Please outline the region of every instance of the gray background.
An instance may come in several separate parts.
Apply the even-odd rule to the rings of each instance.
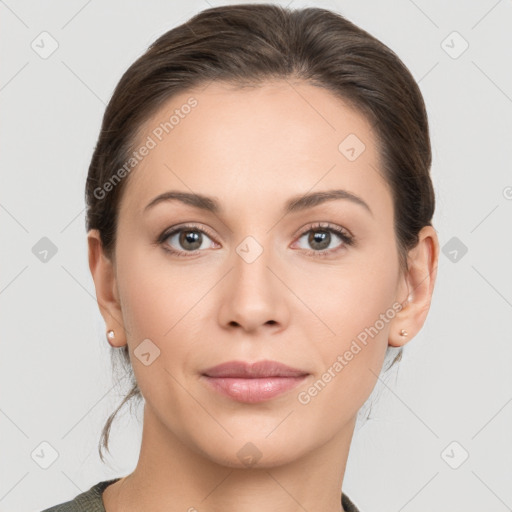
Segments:
[[[364,512],[476,511],[501,512],[512,508],[512,346],[511,339],[512,297],[512,171],[511,167],[512,103],[512,1],[504,0],[446,2],[437,0],[293,2],[289,6],[320,6],[338,11],[395,50],[414,75],[424,95],[430,119],[433,154],[432,174],[438,200],[434,220],[442,248],[431,312],[421,333],[407,346],[398,370],[379,382],[373,395],[377,400],[371,420],[357,427],[350,454],[343,489]],[[2,238],[0,286],[1,328],[0,386],[0,511],[35,511],[70,499],[99,481],[128,474],[136,464],[140,439],[140,413],[131,417],[126,407],[112,430],[112,457],[106,466],[99,459],[96,448],[103,423],[127,389],[114,385],[104,324],[99,312],[87,261],[83,192],[87,169],[107,101],[123,72],[156,37],[217,2],[123,1],[27,1],[0,2],[1,39],[0,98],[2,108],[0,210]],[[46,30],[59,45],[53,54],[44,59],[30,45],[42,45],[40,33]],[[43,263],[37,254],[46,236],[58,250]],[[52,449],[59,455],[50,465]]]

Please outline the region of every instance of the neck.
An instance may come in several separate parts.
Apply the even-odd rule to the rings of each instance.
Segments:
[[[205,512],[221,510],[225,512],[254,512],[264,510],[278,510],[282,512],[316,511],[343,512],[341,504],[341,489],[355,423],[355,418],[340,432],[326,443],[316,448],[302,457],[285,464],[268,467],[231,467],[219,464],[184,444],[161,423],[145,404],[142,441],[138,464],[133,472],[107,488],[102,495],[106,512],[129,512],[137,510]]]

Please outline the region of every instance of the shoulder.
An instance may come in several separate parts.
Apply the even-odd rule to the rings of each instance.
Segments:
[[[345,512],[361,512],[346,494],[342,493],[342,506]]]
[[[102,494],[105,488],[109,485],[119,480],[119,478],[99,482],[91,487],[89,490],[77,495],[74,499],[43,510],[42,512],[105,512],[102,499]]]

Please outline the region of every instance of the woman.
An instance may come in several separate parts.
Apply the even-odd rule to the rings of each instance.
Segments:
[[[125,477],[100,482],[71,501],[47,511],[169,511],[258,510],[346,512],[359,510],[341,489],[357,414],[373,389],[389,352],[402,347],[420,331],[430,307],[440,247],[432,223],[435,196],[430,178],[431,153],[427,116],[420,90],[406,67],[388,47],[338,14],[317,7],[293,10],[263,3],[209,8],[161,36],[123,75],[106,110],[86,184],[89,263],[109,342],[132,370],[132,389],[121,405],[133,397],[145,400],[141,451],[135,471]],[[103,431],[103,445],[106,449],[113,413]]]

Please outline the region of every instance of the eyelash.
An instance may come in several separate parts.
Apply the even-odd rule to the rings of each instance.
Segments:
[[[341,250],[346,246],[351,246],[355,245],[355,237],[346,230],[340,227],[326,223],[315,223],[309,227],[298,236],[299,241],[305,235],[313,231],[321,231],[333,233],[339,237],[343,243],[341,246],[333,249],[326,249],[319,251],[309,250],[305,250],[306,254],[316,257],[326,257]],[[169,247],[164,242],[173,235],[182,231],[194,231],[206,234],[209,238],[214,239],[214,237],[207,229],[191,224],[185,224],[163,232],[158,238],[156,242],[159,245],[167,252],[179,257],[189,257],[193,256],[201,250],[191,251],[178,251]]]

